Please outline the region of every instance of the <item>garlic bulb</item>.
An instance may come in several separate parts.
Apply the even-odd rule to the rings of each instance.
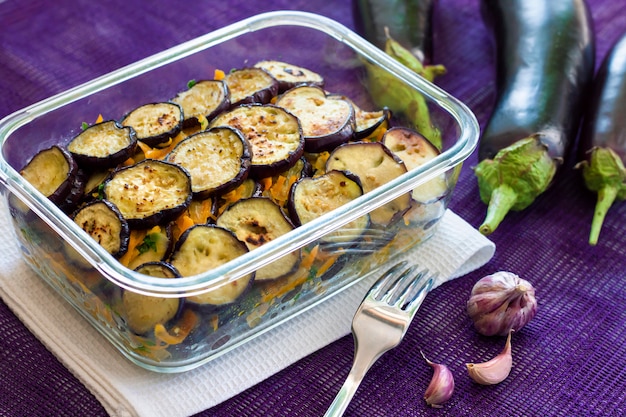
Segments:
[[[501,271],[481,278],[473,287],[467,306],[467,311],[477,331],[486,336],[498,335],[504,336],[508,334],[510,330],[518,331],[535,317],[537,309],[537,302],[535,296],[535,290],[531,283],[510,272]]]
[[[434,408],[441,408],[443,403],[447,401],[452,395],[455,386],[453,374],[446,365],[434,363],[427,359],[423,352],[420,352],[425,361],[432,367],[434,372],[430,382],[425,392],[424,397],[427,404]]]
[[[476,382],[483,385],[489,385],[498,384],[509,376],[512,366],[511,337],[512,330],[511,332],[510,330],[505,347],[501,353],[487,362],[476,364],[472,363],[466,364],[470,377]]]

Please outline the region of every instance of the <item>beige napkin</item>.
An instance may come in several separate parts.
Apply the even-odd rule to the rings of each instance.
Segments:
[[[0,296],[22,321],[99,400],[111,416],[134,416],[167,417],[188,416],[211,407],[239,393],[324,346],[349,333],[353,314],[376,276],[371,276],[318,306],[298,316],[287,323],[260,336],[247,344],[189,372],[177,374],[159,374],[144,370],[129,362],[35,274],[20,257],[15,238],[0,239]],[[438,285],[467,273],[487,263],[495,251],[496,246],[449,209],[443,218],[436,235],[406,256],[419,260],[422,265],[440,273]],[[14,237],[6,207],[0,207],[0,235]]]

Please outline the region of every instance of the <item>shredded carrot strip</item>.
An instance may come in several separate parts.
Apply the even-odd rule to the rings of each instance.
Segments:
[[[122,163],[123,166],[129,166],[135,164],[135,160],[131,157],[130,156],[127,160]]]
[[[96,124],[99,123],[103,122],[103,118],[102,114],[99,114],[98,117],[97,117],[95,122]]]
[[[269,286],[265,289],[262,292],[261,302],[267,302],[275,298],[287,293],[298,286],[306,282],[308,278],[309,271],[301,267],[293,275],[289,276],[288,282],[280,284],[277,284]]]
[[[127,252],[118,260],[121,264],[127,267],[134,258],[139,254],[136,248],[144,241],[147,231],[145,230],[132,230],[130,234],[129,242]]]
[[[267,190],[269,190],[272,186],[272,181],[273,181],[271,177],[266,177],[260,180],[260,181],[264,191]]]
[[[213,330],[213,331],[217,331],[219,327],[219,317],[217,314],[213,314],[209,319],[209,321]]]
[[[219,69],[215,69],[214,74],[214,79],[217,80],[223,80],[225,77],[225,72]]]
[[[199,321],[197,316],[193,311],[186,309],[179,323],[178,323],[171,329],[172,333],[168,332],[162,324],[156,324],[154,329],[155,337],[160,340],[170,345],[175,345],[181,343],[189,334]]]
[[[316,274],[316,278],[324,274],[335,262],[338,256],[334,256],[329,258],[321,265]]]
[[[152,148],[144,143],[138,140],[138,145],[143,152],[146,158],[151,159],[162,159],[181,141],[187,136],[181,133],[174,138],[171,138],[167,146],[160,148]]]
[[[175,222],[176,227],[177,231],[175,234],[175,240],[178,240],[183,233],[189,228],[195,225],[195,224],[193,220],[190,216],[185,213],[178,217]]]
[[[285,190],[284,186],[287,181],[288,180],[282,175],[277,178],[275,183],[271,186],[270,190],[270,196],[277,202],[281,205],[283,205],[279,203],[286,201],[284,190]]]
[[[319,251],[319,244],[318,244],[309,252],[301,262],[300,266],[306,269],[309,270],[313,264],[316,258]]]

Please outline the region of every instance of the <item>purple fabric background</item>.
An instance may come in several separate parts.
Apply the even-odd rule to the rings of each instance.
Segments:
[[[594,198],[582,186],[569,160],[554,186],[524,212],[511,214],[491,237],[498,247],[494,259],[483,268],[437,289],[427,298],[402,344],[374,365],[345,415],[355,416],[626,416],[626,203],[616,205],[609,213],[597,248],[586,245]],[[0,0],[0,117],[151,54],[256,13],[279,9],[295,9],[318,12],[353,28],[350,1],[301,0],[197,2],[114,0],[101,3],[87,0]],[[4,303],[0,303],[0,416],[105,416],[101,405],[73,375],[58,362],[18,320]],[[353,356],[352,338],[347,336],[200,416],[321,416],[347,375]],[[464,310],[472,285],[482,276],[499,270],[511,270],[536,285],[540,311],[534,321],[513,337],[514,366],[510,377],[499,386],[483,387],[469,381],[464,363],[489,359],[503,349],[504,339],[478,336]],[[493,51],[478,12],[478,0],[440,0],[435,12],[435,61],[446,65],[449,71],[437,83],[469,105],[484,127],[494,99]],[[589,0],[597,37],[597,65],[611,45],[626,29],[626,2],[622,0]],[[427,409],[422,397],[432,372],[418,354],[420,348],[434,361],[448,364],[456,377],[456,393],[442,410]],[[485,214],[471,169],[476,162],[475,154],[464,166],[451,208],[476,227]]]

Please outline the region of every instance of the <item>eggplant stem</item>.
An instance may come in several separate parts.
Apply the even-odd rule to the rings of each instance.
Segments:
[[[594,212],[589,239],[589,244],[595,246],[598,241],[600,232],[606,215],[616,198],[618,193],[618,188],[613,186],[606,186],[599,189],[597,195],[597,200]]]
[[[484,235],[488,235],[494,232],[506,215],[515,204],[518,196],[515,190],[508,185],[502,184],[493,190],[489,202],[486,217],[479,229],[480,232]]]

